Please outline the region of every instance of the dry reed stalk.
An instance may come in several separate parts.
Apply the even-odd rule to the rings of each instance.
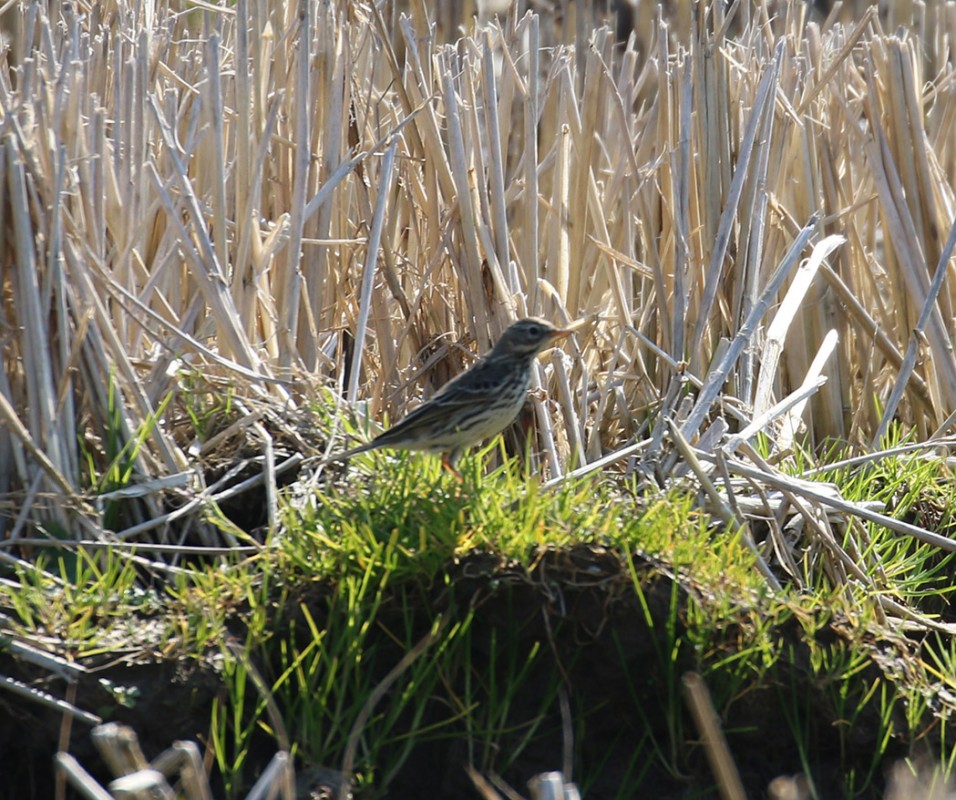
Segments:
[[[772,321],[768,327],[760,361],[760,368],[754,396],[753,410],[754,416],[759,418],[771,405],[772,385],[777,376],[777,366],[784,348],[788,332],[824,260],[834,250],[845,241],[843,237],[834,235],[826,238],[817,245],[808,261],[799,267]],[[829,335],[828,331],[824,339]]]
[[[322,3],[239,3],[175,15],[166,5],[107,18],[29,4],[17,11],[16,37],[0,63],[0,121],[5,284],[2,392],[12,421],[0,434],[0,453],[8,453],[7,489],[31,500],[15,526],[98,514],[37,505],[46,492],[108,491],[83,472],[88,457],[102,476],[114,455],[101,444],[111,437],[130,446],[133,482],[190,471],[190,438],[172,420],[196,371],[249,401],[297,406],[312,386],[328,385],[373,418],[395,416],[464,367],[518,314],[541,314],[560,320],[594,314],[594,335],[536,374],[539,443],[555,475],[569,458],[594,460],[645,433],[656,456],[666,446],[664,417],[673,416],[688,442],[703,434],[710,449],[769,409],[785,414],[788,446],[804,406],[809,446],[854,430],[866,442],[882,431],[879,402],[923,434],[951,424],[956,404],[956,363],[952,358],[956,287],[942,241],[956,214],[956,84],[950,44],[956,25],[952,4],[926,3],[882,17],[870,10],[849,23],[810,21],[794,8],[778,15],[770,2],[735,4],[729,13],[680,2],[669,20],[653,20],[623,45],[587,26],[591,10],[573,7],[574,18],[544,19],[515,10],[448,46],[445,35],[462,21],[444,4],[432,29],[426,5]],[[787,273],[815,242],[843,235],[847,245],[804,286],[778,331],[768,313],[792,285]],[[160,496],[143,496],[123,527],[128,537],[160,535],[147,522],[166,515]],[[271,514],[279,457],[266,452]],[[277,432],[264,423],[252,437],[266,450]],[[818,355],[833,347],[833,330],[840,339],[824,370]],[[891,21],[911,24],[911,31],[887,36]],[[207,497],[197,469],[193,497]],[[916,326],[926,331],[914,355]]]
[[[725,736],[721,728],[720,718],[715,708],[707,685],[698,673],[688,672],[683,675],[681,679],[685,702],[690,710],[697,729],[702,740],[709,764],[717,782],[721,797],[725,800],[745,800],[746,794],[737,768],[734,762]]]

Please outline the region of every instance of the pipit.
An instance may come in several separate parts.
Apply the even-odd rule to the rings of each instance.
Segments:
[[[456,465],[464,450],[503,431],[516,418],[526,398],[535,357],[554,343],[570,334],[576,326],[560,329],[539,318],[525,318],[514,323],[506,329],[491,351],[464,372],[447,383],[430,399],[393,426],[365,444],[334,456],[331,461],[345,460],[357,454],[380,448],[393,448],[442,454],[442,465],[461,481]]]

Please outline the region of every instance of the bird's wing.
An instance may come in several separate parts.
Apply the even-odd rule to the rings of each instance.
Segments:
[[[445,384],[438,393],[379,436],[375,441],[381,444],[391,439],[399,439],[411,428],[421,425],[426,427],[432,423],[445,419],[454,409],[489,400],[500,387],[503,370],[509,367],[494,360],[482,359],[471,368]]]
[[[441,388],[441,389],[428,403],[438,403],[448,407],[475,402],[478,399],[486,399],[494,394],[501,386],[506,377],[506,373],[514,367],[511,363],[496,359],[483,358],[477,362],[468,370],[455,377]]]

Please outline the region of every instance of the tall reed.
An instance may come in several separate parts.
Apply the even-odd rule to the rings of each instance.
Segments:
[[[623,45],[572,3],[574,18],[542,17],[515,7],[499,20],[453,19],[448,4],[431,20],[425,4],[238,1],[233,5],[159,3],[80,6],[30,3],[5,12],[9,37],[0,60],[0,202],[4,336],[0,348],[1,488],[18,499],[4,531],[11,538],[33,524],[100,525],[100,510],[87,495],[118,458],[127,483],[180,474],[191,497],[204,489],[190,437],[175,416],[188,383],[199,373],[214,389],[230,388],[251,409],[301,406],[326,385],[351,401],[367,400],[369,414],[395,416],[471,362],[517,314],[541,314],[559,321],[594,314],[589,334],[541,365],[535,409],[552,472],[662,427],[664,416],[688,420],[688,386],[698,406],[684,434],[698,436],[718,417],[737,427],[801,386],[813,386],[802,433],[787,429],[812,446],[834,436],[865,447],[896,417],[925,437],[952,427],[956,398],[953,340],[956,281],[949,238],[956,214],[956,85],[953,64],[956,7],[951,1],[914,4],[883,19],[873,10],[820,23],[803,4],[737,4],[732,18],[716,6],[677,3],[672,20],[646,19]],[[774,316],[814,245],[833,234],[844,238],[792,292],[775,328]],[[140,521],[162,511],[153,493],[144,490]],[[709,378],[717,393],[704,403],[693,388]]]

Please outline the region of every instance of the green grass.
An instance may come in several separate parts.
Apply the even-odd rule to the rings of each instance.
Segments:
[[[132,562],[120,554],[107,551],[100,553],[75,552],[40,554],[29,568],[21,565],[16,568],[13,579],[0,585],[0,602],[14,624],[13,631],[31,638],[54,641],[74,659],[89,659],[112,653],[129,646],[136,647],[142,643],[142,628],[147,620],[160,612],[161,600],[156,594],[141,585]]]
[[[877,625],[869,600],[828,586],[821,570],[812,594],[772,596],[738,537],[713,529],[687,496],[669,494],[639,505],[633,485],[609,480],[571,482],[552,492],[542,492],[514,461],[481,477],[482,454],[465,461],[462,486],[441,473],[434,460],[412,456],[367,455],[348,472],[348,490],[319,492],[305,509],[287,509],[286,530],[273,557],[310,582],[337,587],[325,598],[323,626],[299,606],[310,633],[301,646],[294,626],[278,646],[288,669],[271,686],[282,707],[291,710],[290,734],[310,762],[338,763],[351,722],[375,685],[368,678],[392,641],[392,659],[414,643],[415,618],[429,611],[428,588],[446,577],[447,563],[473,552],[492,553],[502,561],[533,571],[544,549],[567,549],[584,543],[620,554],[632,593],[654,644],[648,669],[657,676],[656,707],[648,708],[639,681],[629,687],[634,711],[647,715],[623,796],[639,789],[641,776],[655,763],[676,778],[688,768],[687,749],[696,734],[683,723],[680,677],[689,666],[701,671],[711,687],[718,708],[728,719],[751,692],[774,686],[782,712],[781,729],[808,774],[814,775],[813,749],[820,722],[807,716],[821,703],[828,708],[837,746],[848,765],[856,756],[847,740],[862,717],[873,727],[875,749],[864,765],[847,768],[845,790],[848,797],[868,789],[894,736],[916,734],[928,721],[920,714],[904,732],[898,729],[899,688],[872,670],[871,652],[859,643],[822,635],[837,616],[853,611],[857,631]],[[548,725],[553,739],[553,709],[562,678],[544,644],[523,650],[512,631],[500,631],[486,647],[484,668],[474,666],[473,608],[467,608],[395,691],[402,701],[369,722],[366,763],[359,770],[365,785],[381,788],[407,757],[413,742],[465,735],[470,759],[479,769],[503,771]],[[885,532],[871,531],[895,593],[907,599],[949,592],[925,548]],[[538,713],[518,720],[509,717],[537,664],[551,663],[538,693]],[[669,585],[666,614],[652,608],[644,588],[661,577],[645,558],[680,577]],[[385,623],[378,618],[390,592],[403,613]],[[400,719],[406,729],[399,749],[393,732]],[[927,478],[922,466],[906,477],[909,482]],[[444,697],[441,714],[432,713],[437,694]]]
[[[0,601],[23,636],[57,636],[77,658],[95,658],[126,648],[219,664],[225,691],[212,705],[209,742],[229,796],[238,796],[261,767],[261,753],[288,739],[304,765],[353,766],[359,796],[375,796],[416,765],[422,749],[462,756],[480,772],[505,774],[546,749],[559,769],[566,735],[571,734],[576,782],[600,793],[602,777],[613,766],[622,798],[663,780],[704,790],[709,779],[697,733],[684,714],[681,678],[690,669],[703,675],[733,750],[743,754],[762,733],[772,707],[779,745],[826,797],[838,789],[819,783],[842,774],[841,797],[867,796],[881,776],[887,754],[904,754],[919,739],[947,769],[956,757],[949,728],[933,717],[956,691],[956,646],[946,633],[922,636],[916,646],[883,627],[873,595],[862,585],[834,585],[819,562],[806,568],[807,588],[771,592],[739,534],[727,532],[695,508],[695,498],[675,491],[647,497],[630,479],[610,476],[572,480],[546,492],[516,459],[482,474],[491,449],[464,459],[460,485],[429,457],[372,453],[326,475],[318,489],[285,498],[281,525],[257,556],[221,564],[192,564],[159,594],[144,592],[131,561],[118,552],[81,553],[20,569],[0,586]],[[887,530],[847,525],[843,542],[882,567],[880,591],[929,615],[947,608],[949,558]],[[838,483],[848,498],[885,499],[895,514],[911,515],[953,507],[940,462],[900,458],[820,476]],[[615,705],[627,720],[605,754],[589,753],[587,742]],[[613,701],[589,684],[594,652],[616,689]],[[117,702],[137,703],[124,686]],[[821,763],[820,742],[826,741],[829,761]],[[268,705],[279,709],[281,731]],[[256,687],[252,665],[265,683]]]

